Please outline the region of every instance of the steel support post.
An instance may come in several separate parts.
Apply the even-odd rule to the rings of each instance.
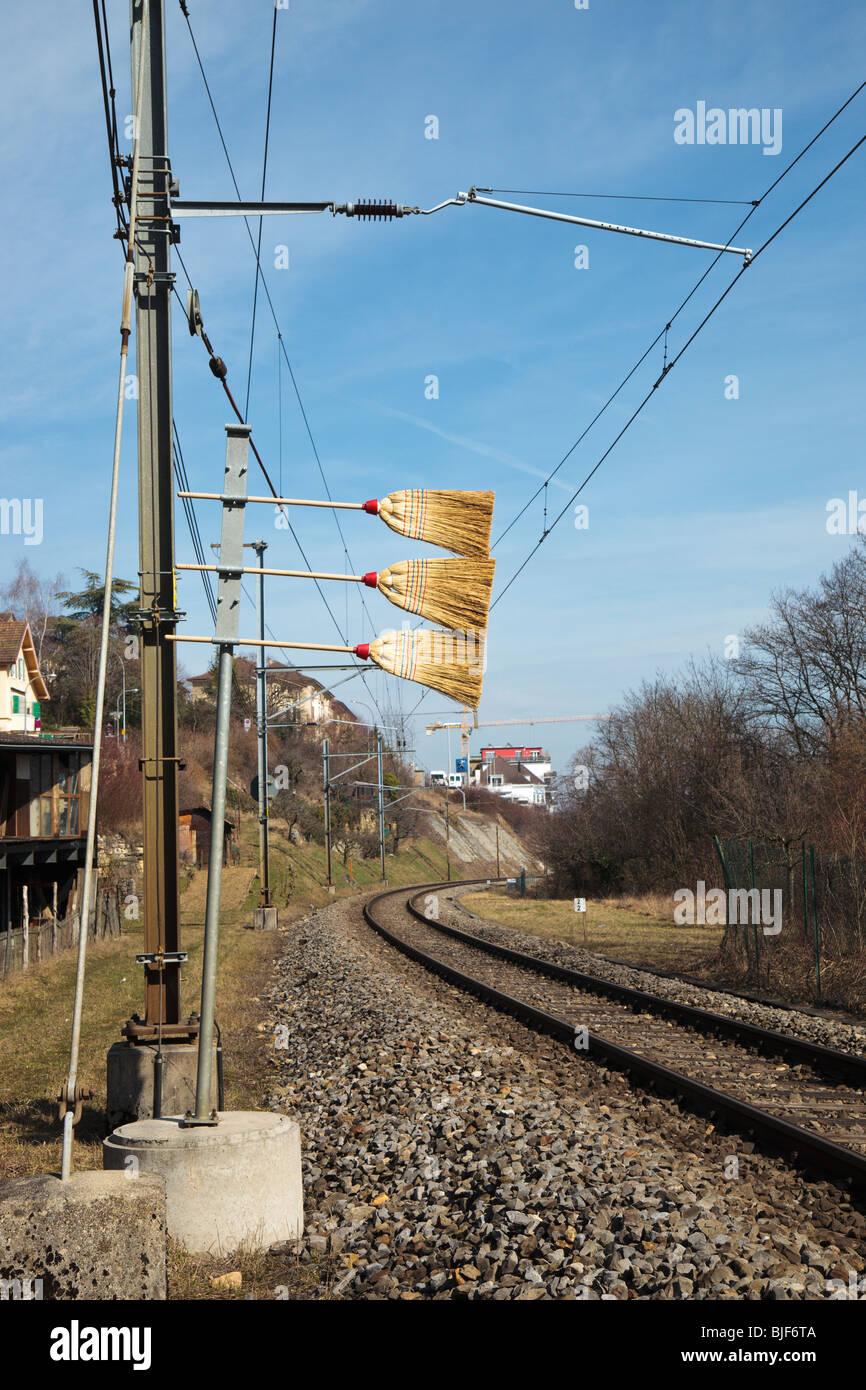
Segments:
[[[261,908],[270,907],[269,858],[269,822],[267,724],[267,649],[262,645],[256,685],[257,709],[257,742],[259,846],[260,903]],[[259,636],[263,644],[265,640],[264,554],[268,543],[261,541],[251,543],[257,554],[259,563],[258,594]]]
[[[382,735],[378,731],[377,736],[378,795],[379,838],[380,848],[381,878],[384,883],[386,880],[385,847],[384,802],[383,767],[383,744]]]
[[[201,1124],[217,1123],[217,1115],[209,1110],[213,1061],[214,1014],[218,952],[220,901],[224,846],[227,765],[229,742],[233,664],[233,644],[237,640],[243,563],[243,533],[250,429],[248,425],[231,424],[226,426],[227,442],[220,554],[217,616],[215,636],[219,644],[218,698],[214,747],[213,781],[202,975],[199,1048],[198,1052],[195,1112],[186,1123]]]
[[[178,869],[178,825],[176,691],[176,656],[171,640],[178,620],[174,587],[173,467],[170,305],[173,279],[169,261],[173,227],[168,217],[170,172],[167,149],[164,0],[149,0],[145,38],[142,46],[142,0],[131,0],[131,36],[133,87],[135,91],[139,61],[144,65],[139,135],[138,214],[134,269],[138,459],[140,599],[139,616],[142,710],[144,952],[152,958],[145,968],[144,1020],[135,1018],[123,1029],[128,1037],[147,1041],[162,1033],[175,1039],[196,1036],[196,1020],[182,1019]]]
[[[332,886],[332,860],[331,827],[330,781],[329,766],[329,739],[324,736],[322,745],[323,763],[324,815],[325,823],[326,857],[327,883],[330,892]]]

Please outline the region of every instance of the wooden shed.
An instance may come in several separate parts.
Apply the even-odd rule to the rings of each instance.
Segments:
[[[188,852],[192,854],[197,868],[208,867],[212,816],[209,808],[200,806],[181,810],[179,817],[179,849],[181,854]],[[228,819],[224,823],[223,838],[223,865],[229,865],[231,856],[231,841],[235,826]]]

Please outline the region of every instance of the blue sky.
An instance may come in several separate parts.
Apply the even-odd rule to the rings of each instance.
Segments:
[[[758,197],[859,82],[866,16],[860,6],[779,0],[697,7],[685,0],[593,0],[581,11],[570,0],[409,3],[386,0],[294,0],[278,16],[267,197],[349,200],[377,196],[427,208],[474,184],[516,189],[750,200]],[[809,583],[853,542],[826,531],[826,502],[866,486],[863,465],[863,159],[859,151],[743,278],[583,493],[590,525],[579,531],[567,514],[493,613],[481,718],[602,712],[642,679],[713,650],[763,616],[771,589]],[[496,537],[568,449],[711,261],[712,254],[469,206],[383,225],[320,217],[265,219],[261,259],[332,495],[352,501],[405,486],[494,488]],[[45,499],[42,545],[0,535],[0,574],[5,580],[22,553],[44,574],[102,568],[111,458],[122,263],[111,233],[110,187],[91,8],[47,1],[36,25],[28,7],[3,7],[0,31],[8,55],[0,139],[7,203],[3,344],[3,495]],[[190,14],[243,196],[260,192],[272,0],[189,0]],[[180,249],[201,297],[205,326],[243,403],[255,265],[242,222],[184,223]],[[182,15],[168,0],[169,137],[183,198],[234,196]],[[249,420],[265,461],[288,495],[323,495],[297,401],[282,371],[282,458],[275,327],[260,294]],[[192,486],[215,491],[221,479],[227,409],[201,349],[178,316],[174,328],[175,414]],[[724,242],[748,209],[733,206],[513,196],[512,200]],[[865,130],[866,95],[859,97],[748,222],[745,244],[757,248]],[[782,152],[767,156],[760,145],[676,144],[674,112],[698,104],[782,110]],[[659,374],[659,346],[548,487],[549,509],[559,511]],[[312,583],[273,580],[268,621],[287,640],[339,641]],[[373,520],[347,514],[343,523],[354,570],[374,569],[421,551]],[[328,598],[352,642],[400,622],[400,612],[368,592],[366,617],[355,586],[329,585]],[[134,578],[137,558],[134,412],[127,417],[116,573]],[[315,568],[342,570],[345,559],[332,517],[297,511],[292,519]],[[541,498],[495,550],[500,590],[542,532]],[[674,354],[741,264],[726,255],[670,332]],[[562,770],[587,728],[503,729],[496,738],[545,743]],[[120,117],[130,111],[126,4],[109,2]],[[264,507],[247,530],[269,540],[268,564],[297,567],[298,552]],[[434,693],[418,708],[418,758],[444,767],[445,736],[423,737],[424,716],[448,708]],[[375,673],[367,684],[380,704],[412,709],[422,690]],[[189,575],[181,588],[190,633],[208,631],[200,582]],[[205,544],[218,538],[218,515],[198,504]],[[339,691],[362,712],[370,697],[355,679]],[[177,558],[193,559],[182,513],[177,510]],[[275,269],[275,246],[289,246],[289,269]],[[575,269],[575,245],[588,246],[589,267]],[[728,376],[739,378],[739,399],[725,399]],[[439,377],[438,400],[424,396],[428,376]],[[428,116],[438,117],[438,140],[424,138]],[[190,674],[204,663],[183,652]]]

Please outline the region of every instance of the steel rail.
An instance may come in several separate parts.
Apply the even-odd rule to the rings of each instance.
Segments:
[[[586,991],[602,994],[629,1005],[637,1012],[648,1011],[671,1018],[701,1032],[706,1032],[780,1056],[796,1064],[805,1064],[817,1069],[829,1071],[837,1078],[842,1074],[848,1083],[866,1087],[866,1058],[694,1006],[688,1005],[563,966],[492,942],[426,917],[415,905],[420,892],[407,902],[409,912],[424,924],[486,953]]]
[[[473,946],[480,940],[428,918],[413,905],[421,893],[500,880],[479,879],[450,882],[446,880],[377,894],[364,905],[364,919],[383,939],[410,958],[467,993],[574,1048],[581,1039],[580,1052],[635,1079],[672,1093],[679,1102],[708,1113],[711,1119],[723,1118],[731,1127],[763,1141],[797,1165],[857,1184],[866,1186],[866,1157],[810,1131],[623,1047],[591,1032],[587,1036],[588,1048],[582,1047],[582,1032],[564,1020],[449,965],[399,937],[376,919],[375,908],[383,901],[409,893],[404,906],[418,921]],[[500,954],[532,967],[549,964],[502,947],[488,954]],[[644,1000],[659,1003],[654,996],[644,995]],[[755,1045],[751,1037],[745,1036],[740,1040]],[[847,1054],[832,1054],[844,1060]],[[803,1044],[811,1053],[813,1045]]]

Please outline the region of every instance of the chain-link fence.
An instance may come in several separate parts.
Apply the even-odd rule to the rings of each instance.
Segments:
[[[757,985],[770,985],[772,976],[796,961],[799,968],[808,970],[816,999],[823,998],[822,969],[838,973],[844,961],[861,956],[866,946],[866,860],[818,853],[813,845],[798,841],[770,844],[753,841],[722,841],[714,837],[724,876],[728,907],[722,948],[731,960],[739,963],[749,981]]]

